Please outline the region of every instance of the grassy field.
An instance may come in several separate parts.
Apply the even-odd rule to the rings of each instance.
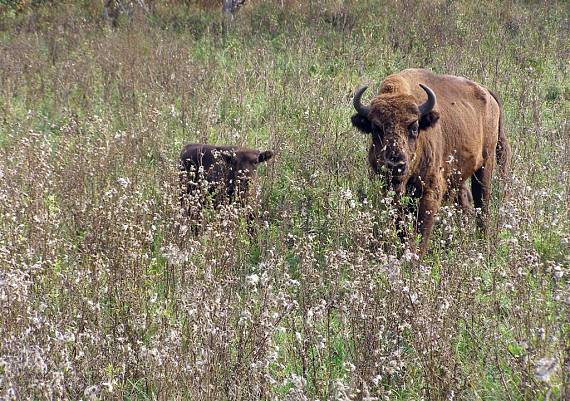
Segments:
[[[570,395],[570,201],[570,40],[569,5],[565,2],[493,1],[476,6],[470,1],[250,0],[231,21],[205,2],[155,1],[153,12],[123,14],[114,26],[101,19],[101,2],[0,2],[0,399],[369,400],[567,400]],[[510,178],[494,181],[491,231],[485,239],[477,235],[474,222],[461,216],[451,204],[442,209],[428,255],[418,263],[395,234],[393,201],[379,180],[370,180],[366,157],[368,138],[350,126],[352,92],[360,83],[370,83],[373,93],[386,75],[408,67],[421,67],[474,79],[496,92],[504,104],[506,133],[514,151]],[[205,233],[194,237],[179,209],[177,158],[183,144],[192,142],[241,145],[275,151],[276,158],[260,168],[255,203],[259,213],[255,236],[249,236],[243,209],[227,207],[209,216]]]

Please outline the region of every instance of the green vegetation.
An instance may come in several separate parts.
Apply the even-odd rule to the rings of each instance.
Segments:
[[[570,34],[567,3],[438,1],[250,0],[230,19],[206,1],[147,1],[148,11],[134,4],[111,24],[102,19],[102,2],[0,1],[0,399],[95,399],[298,400],[311,399],[421,400],[563,400],[570,396],[569,289],[569,188]],[[429,254],[421,262],[403,248],[394,231],[392,201],[379,180],[370,181],[367,160],[368,139],[350,126],[352,92],[361,82],[370,83],[372,92],[386,75],[410,66],[470,77],[496,92],[504,104],[506,132],[513,148],[511,176],[506,182],[495,179],[490,234],[482,239],[473,223],[451,205],[442,209]],[[207,215],[208,226],[200,236],[192,236],[187,217],[179,211],[177,157],[183,144],[193,142],[232,144],[274,150],[277,157],[259,170],[255,235],[250,236],[242,208],[229,207]]]

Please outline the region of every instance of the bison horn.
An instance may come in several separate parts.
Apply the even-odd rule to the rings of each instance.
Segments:
[[[355,95],[354,93],[353,103],[354,107],[358,113],[359,114],[364,117],[368,117],[368,115],[370,111],[370,107],[362,105],[361,100],[362,95],[368,87],[368,86],[365,85],[356,90]]]
[[[430,112],[434,107],[436,103],[436,97],[434,93],[428,86],[421,84],[419,84],[421,88],[425,91],[428,97],[427,101],[420,106],[419,107],[420,115],[423,116]]]

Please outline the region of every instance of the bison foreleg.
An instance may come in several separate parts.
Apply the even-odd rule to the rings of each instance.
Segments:
[[[463,184],[458,191],[457,196],[456,202],[457,204],[466,216],[471,216],[473,213],[473,197],[471,191],[467,185],[467,183],[463,183]]]
[[[437,212],[441,204],[442,197],[437,191],[426,191],[420,199],[418,209],[417,231],[421,234],[420,252],[420,256],[424,255],[427,249],[429,239],[433,226]]]

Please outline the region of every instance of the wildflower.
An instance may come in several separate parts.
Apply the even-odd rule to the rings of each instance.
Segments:
[[[353,372],[356,370],[356,366],[350,362],[346,361],[343,363],[343,367],[346,371]]]
[[[126,189],[129,185],[130,184],[130,180],[128,178],[124,177],[120,177],[117,179],[117,183],[121,186]]]
[[[348,188],[344,189],[341,189],[340,194],[340,198],[347,201],[351,200],[353,197],[352,191]]]
[[[94,385],[90,386],[88,386],[84,391],[84,396],[89,400],[95,400],[99,397],[97,397],[97,392],[98,394],[99,390],[98,386]]]
[[[415,253],[411,251],[408,249],[407,248],[402,256],[402,259],[408,262],[410,262],[414,260],[419,260],[419,256]]]
[[[557,362],[556,358],[549,358],[545,357],[537,361],[535,365],[535,377],[539,380],[544,382],[548,382],[552,374],[556,371],[557,367]]]
[[[292,373],[290,378],[289,381],[295,388],[300,389],[304,388],[306,384],[306,379],[294,373]]]
[[[413,292],[414,293],[410,293],[410,301],[413,305],[414,304],[417,302],[418,298],[418,297],[417,293]]]
[[[565,275],[565,272],[560,264],[554,264],[554,266],[552,266],[552,274],[554,278],[554,279],[559,280]]]
[[[108,391],[106,392],[112,393],[114,389],[114,380],[107,382],[103,382],[102,385]]]
[[[372,379],[372,383],[373,381],[374,385],[378,385],[382,381],[382,377],[379,373],[378,375],[373,378]]]
[[[253,274],[246,277],[246,281],[249,285],[254,286],[258,284],[259,280],[259,276],[257,274]]]
[[[174,104],[171,104],[171,106],[170,115],[174,118],[178,117],[179,114],[178,113]]]

